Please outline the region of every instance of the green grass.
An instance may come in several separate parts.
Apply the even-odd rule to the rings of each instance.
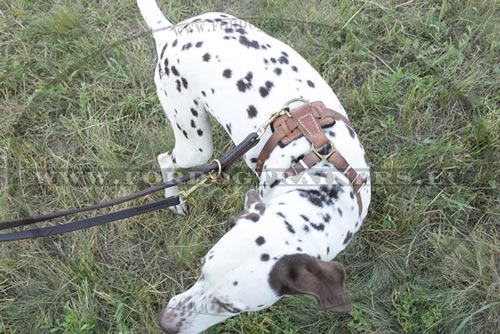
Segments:
[[[500,329],[500,180],[500,77],[498,28],[500,24],[499,1],[298,1],[294,0],[241,2],[159,1],[172,22],[211,10],[225,11],[247,19],[297,49],[317,68],[339,96],[365,146],[374,172],[373,197],[369,217],[346,251],[338,257],[348,272],[347,286],[355,304],[351,314],[331,314],[321,309],[313,298],[295,296],[284,299],[266,311],[242,315],[211,329],[208,333],[275,334],[316,333],[498,333]],[[115,198],[160,182],[156,155],[173,147],[172,135],[156,97],[152,76],[155,54],[153,42],[133,1],[0,1],[0,219],[60,210]],[[239,182],[227,182],[196,194],[185,218],[162,211],[97,228],[40,240],[0,245],[0,333],[158,333],[157,317],[170,296],[187,288],[199,275],[199,259],[228,228],[228,218],[241,209],[243,192],[257,184],[240,161],[237,167]],[[215,136],[218,155],[229,148],[221,129]],[[160,193],[147,199],[162,198]]]

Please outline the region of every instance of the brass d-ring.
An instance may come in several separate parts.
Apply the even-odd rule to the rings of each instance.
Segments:
[[[213,172],[215,171],[211,171],[208,176],[211,182],[215,182],[217,178],[221,175],[222,171],[222,166],[221,162],[217,159],[213,159],[211,162],[213,163],[214,162],[217,164],[218,168],[217,172],[214,176]]]

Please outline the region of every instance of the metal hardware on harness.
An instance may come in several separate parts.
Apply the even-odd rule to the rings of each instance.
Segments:
[[[330,139],[329,143],[325,144],[330,146],[330,151],[326,154],[321,154],[318,150],[322,148],[323,147],[317,148],[313,145],[311,145],[311,151],[315,154],[323,161],[327,161],[333,153],[337,152],[336,151],[335,147],[332,141]]]
[[[216,173],[211,172],[199,182],[187,190],[178,192],[178,196],[179,196],[183,198],[183,203],[185,203],[194,192],[199,189],[204,188],[210,187],[211,185],[215,184],[222,173],[222,165],[220,161],[216,159],[212,160],[212,162],[214,162],[218,165],[218,169]]]
[[[285,103],[281,109],[280,111],[272,113],[270,118],[266,121],[258,128],[257,133],[258,135],[257,140],[260,140],[261,138],[264,134],[267,128],[279,117],[285,115],[291,117],[289,106],[293,103],[296,102],[310,103],[306,100],[301,98],[293,98]]]

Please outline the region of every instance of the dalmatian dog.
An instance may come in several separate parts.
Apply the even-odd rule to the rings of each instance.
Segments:
[[[295,176],[284,179],[283,171],[310,151],[311,145],[306,138],[302,137],[285,146],[276,147],[264,164],[258,191],[250,190],[245,197],[245,211],[232,219],[232,228],[213,246],[202,260],[201,276],[190,289],[171,298],[160,318],[160,326],[166,333],[195,334],[242,312],[257,311],[271,306],[284,296],[292,294],[308,294],[316,297],[322,306],[333,311],[348,311],[352,307],[344,289],[345,272],[341,264],[333,260],[346,246],[366,217],[371,195],[368,181],[360,190],[362,205],[360,212],[350,183],[341,175],[330,177],[339,173],[331,163],[323,161]],[[167,20],[153,0],[137,0],[138,6],[148,26],[153,32],[158,58],[154,79],[161,104],[172,126],[175,138],[175,146],[172,152],[160,154],[158,160],[164,180],[172,179],[176,168],[188,168],[207,163],[213,153],[212,132],[209,115],[220,123],[234,143],[239,143],[250,133],[254,131],[287,101],[296,98],[319,101],[347,118],[345,111],[333,91],[313,67],[289,46],[269,36],[256,27],[231,15],[220,13],[206,13],[174,25]],[[339,121],[323,130],[348,163],[369,180],[369,169],[364,151],[355,132],[345,122]],[[255,170],[258,155],[271,133],[269,128],[259,144],[246,154],[245,161],[251,170]],[[169,188],[165,196],[175,195],[179,189]],[[174,210],[182,215],[186,207],[177,206]],[[302,102],[295,102],[290,108],[298,107]]]

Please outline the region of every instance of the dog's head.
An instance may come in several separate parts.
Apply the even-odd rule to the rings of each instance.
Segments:
[[[273,212],[265,213],[265,207],[255,191],[247,192],[245,204],[246,212],[236,219],[237,224],[207,253],[202,262],[202,274],[196,283],[188,290],[172,298],[160,318],[161,327],[166,333],[195,334],[242,312],[255,311],[269,307],[285,295],[302,293],[312,295],[318,299],[321,305],[329,310],[343,312],[350,310],[351,305],[344,289],[345,271],[339,262],[325,262],[305,254],[285,254],[274,256],[278,251],[274,251],[278,240],[271,229],[273,216]]]

